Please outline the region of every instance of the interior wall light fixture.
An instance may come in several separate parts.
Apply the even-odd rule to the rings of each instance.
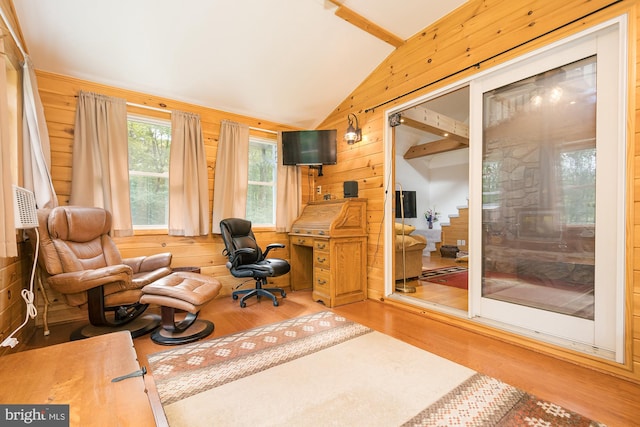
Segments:
[[[348,116],[348,127],[346,132],[344,138],[348,145],[351,145],[362,140],[362,132],[359,126],[358,118],[355,114],[351,113]],[[355,129],[354,126],[354,120],[355,122]]]

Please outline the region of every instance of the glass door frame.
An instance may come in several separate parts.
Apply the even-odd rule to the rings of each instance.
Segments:
[[[601,223],[600,227],[596,226],[596,300],[594,321],[493,300],[482,297],[482,185],[481,180],[471,179],[470,202],[471,210],[470,243],[470,282],[479,285],[470,288],[470,315],[483,322],[499,324],[503,328],[611,360],[623,362],[624,334],[624,300],[626,253],[626,156],[627,142],[625,122],[627,113],[626,20],[620,19],[600,25],[499,67],[482,78],[473,79],[471,93],[471,127],[474,141],[482,142],[482,94],[495,85],[502,85],[514,68],[530,75],[537,74],[541,68],[552,69],[596,53],[597,45],[603,38],[617,47],[598,51],[598,78],[598,121],[602,120],[611,126],[608,133],[603,132],[603,126],[597,126],[597,143],[600,148],[614,146],[605,152],[609,157],[609,166],[606,170],[600,166],[597,171],[597,188],[596,223]],[[482,145],[479,143],[471,146],[470,177],[481,177]],[[613,65],[614,81],[605,80],[605,66]],[[611,95],[609,108],[603,108],[602,94]],[[604,177],[612,180],[608,190],[600,189]],[[604,222],[613,224],[608,233],[602,233]],[[603,156],[603,151],[599,151],[598,157]]]
[[[473,128],[474,116],[482,113],[480,108],[474,107],[472,99],[470,115],[470,161],[469,208],[470,212],[469,235],[469,305],[468,318],[475,322],[493,327],[542,342],[548,342],[562,347],[624,363],[625,333],[625,321],[628,317],[625,311],[626,282],[629,275],[625,268],[630,254],[626,252],[627,241],[626,232],[630,227],[628,218],[629,210],[626,204],[630,203],[626,188],[620,188],[620,196],[623,204],[617,212],[616,240],[616,267],[620,277],[616,284],[614,299],[615,313],[615,351],[603,354],[587,346],[576,346],[575,343],[514,325],[505,324],[478,316],[478,297],[473,295],[479,293],[482,272],[481,235],[482,211],[482,192],[481,183],[471,177],[481,176],[481,163],[474,165],[473,148],[479,139]],[[394,183],[393,129],[390,124],[391,117],[404,110],[465,86],[472,85],[474,81],[502,68],[586,36],[611,26],[618,26],[620,69],[618,88],[618,96],[619,117],[617,124],[622,151],[627,152],[629,143],[626,128],[626,117],[630,113],[628,107],[628,80],[626,59],[628,55],[628,43],[627,16],[623,15],[568,37],[537,50],[435,90],[425,95],[384,111],[384,135],[386,143],[384,149],[386,174],[385,179],[384,223],[383,232],[385,243],[384,263],[385,267],[385,298],[416,305],[415,301],[408,301],[406,297],[394,295],[393,262],[393,216],[391,195]],[[427,304],[426,308],[455,316],[462,317],[459,312],[434,304]],[[627,159],[625,165],[630,164]]]

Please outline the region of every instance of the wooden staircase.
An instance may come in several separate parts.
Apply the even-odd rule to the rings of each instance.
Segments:
[[[449,223],[442,222],[441,225],[442,233],[441,242],[436,244],[436,248],[437,254],[440,254],[440,247],[443,245],[448,245],[457,246],[460,251],[468,251],[468,225],[469,221],[468,206],[457,206],[458,214],[449,214]]]

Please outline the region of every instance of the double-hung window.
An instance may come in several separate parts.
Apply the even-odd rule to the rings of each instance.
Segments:
[[[133,225],[135,229],[166,229],[168,225],[169,201],[169,159],[171,140],[171,121],[139,116],[128,115],[128,139],[130,198]],[[277,149],[276,140],[251,136],[249,144],[248,186],[247,196],[246,218],[252,221],[254,226],[275,227],[277,158]]]
[[[169,159],[171,139],[171,121],[138,116],[128,115],[128,142],[130,198],[132,218],[134,229],[166,229],[168,225],[169,177]]]
[[[246,213],[246,217],[252,222],[254,226],[275,226],[276,186],[277,164],[277,145],[275,140],[253,137],[252,135],[249,142],[249,151],[248,184]]]

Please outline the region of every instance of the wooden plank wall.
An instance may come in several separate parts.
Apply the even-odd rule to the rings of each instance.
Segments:
[[[209,180],[209,206],[212,206],[216,157],[221,119],[231,120],[246,124],[255,128],[269,130],[282,130],[293,129],[288,126],[149,95],[37,70],[38,88],[45,111],[51,144],[52,170],[52,179],[61,205],[68,205],[71,186],[72,151],[77,95],[82,90],[126,99],[130,103],[169,110],[178,110],[200,114],[205,143]],[[239,281],[230,275],[225,265],[227,260],[222,254],[224,245],[219,235],[213,235],[198,237],[178,237],[159,232],[136,232],[134,236],[115,239],[123,257],[130,257],[170,251],[173,255],[172,267],[199,266],[203,274],[212,275],[218,278],[223,284],[221,295],[228,295],[232,289]],[[256,237],[261,245],[272,243],[284,243],[288,246],[288,235],[267,229],[263,230],[256,229]],[[128,105],[129,112],[158,118],[169,119],[170,114]],[[67,310],[61,302],[52,309],[57,314],[51,321],[62,321],[66,318],[59,310]],[[289,286],[288,275],[274,280],[277,285]],[[273,134],[251,130],[252,134],[274,139]],[[285,249],[273,255],[288,259],[290,253]],[[305,182],[304,193],[308,194],[308,187]],[[67,318],[72,319],[70,311]]]
[[[609,19],[627,13],[630,19],[630,81],[638,97],[636,65],[637,24],[636,1],[588,0],[569,0],[561,2],[554,0],[471,0],[412,38],[396,50],[320,124],[320,128],[337,128],[341,135],[347,130],[347,113],[357,114],[363,131],[363,142],[339,150],[338,165],[326,167],[324,176],[317,179],[317,184],[339,195],[343,181],[356,179],[359,183],[360,197],[368,198],[368,290],[370,298],[385,300],[384,265],[383,208],[389,189],[384,189],[384,176],[393,176],[393,171],[384,171],[384,111],[468,76]],[[415,308],[417,312],[484,333],[491,334],[562,358],[638,380],[640,376],[640,241],[633,239],[633,228],[629,220],[629,253],[633,252],[633,271],[629,260],[627,307],[627,347],[624,366],[589,358],[583,355],[478,326],[468,321]],[[635,162],[640,166],[640,131],[634,94],[630,93],[630,134],[635,135]],[[636,195],[629,216],[636,228],[640,227],[640,199]],[[640,167],[632,168],[629,174],[630,187],[640,188]],[[640,192],[629,191],[629,200]]]

